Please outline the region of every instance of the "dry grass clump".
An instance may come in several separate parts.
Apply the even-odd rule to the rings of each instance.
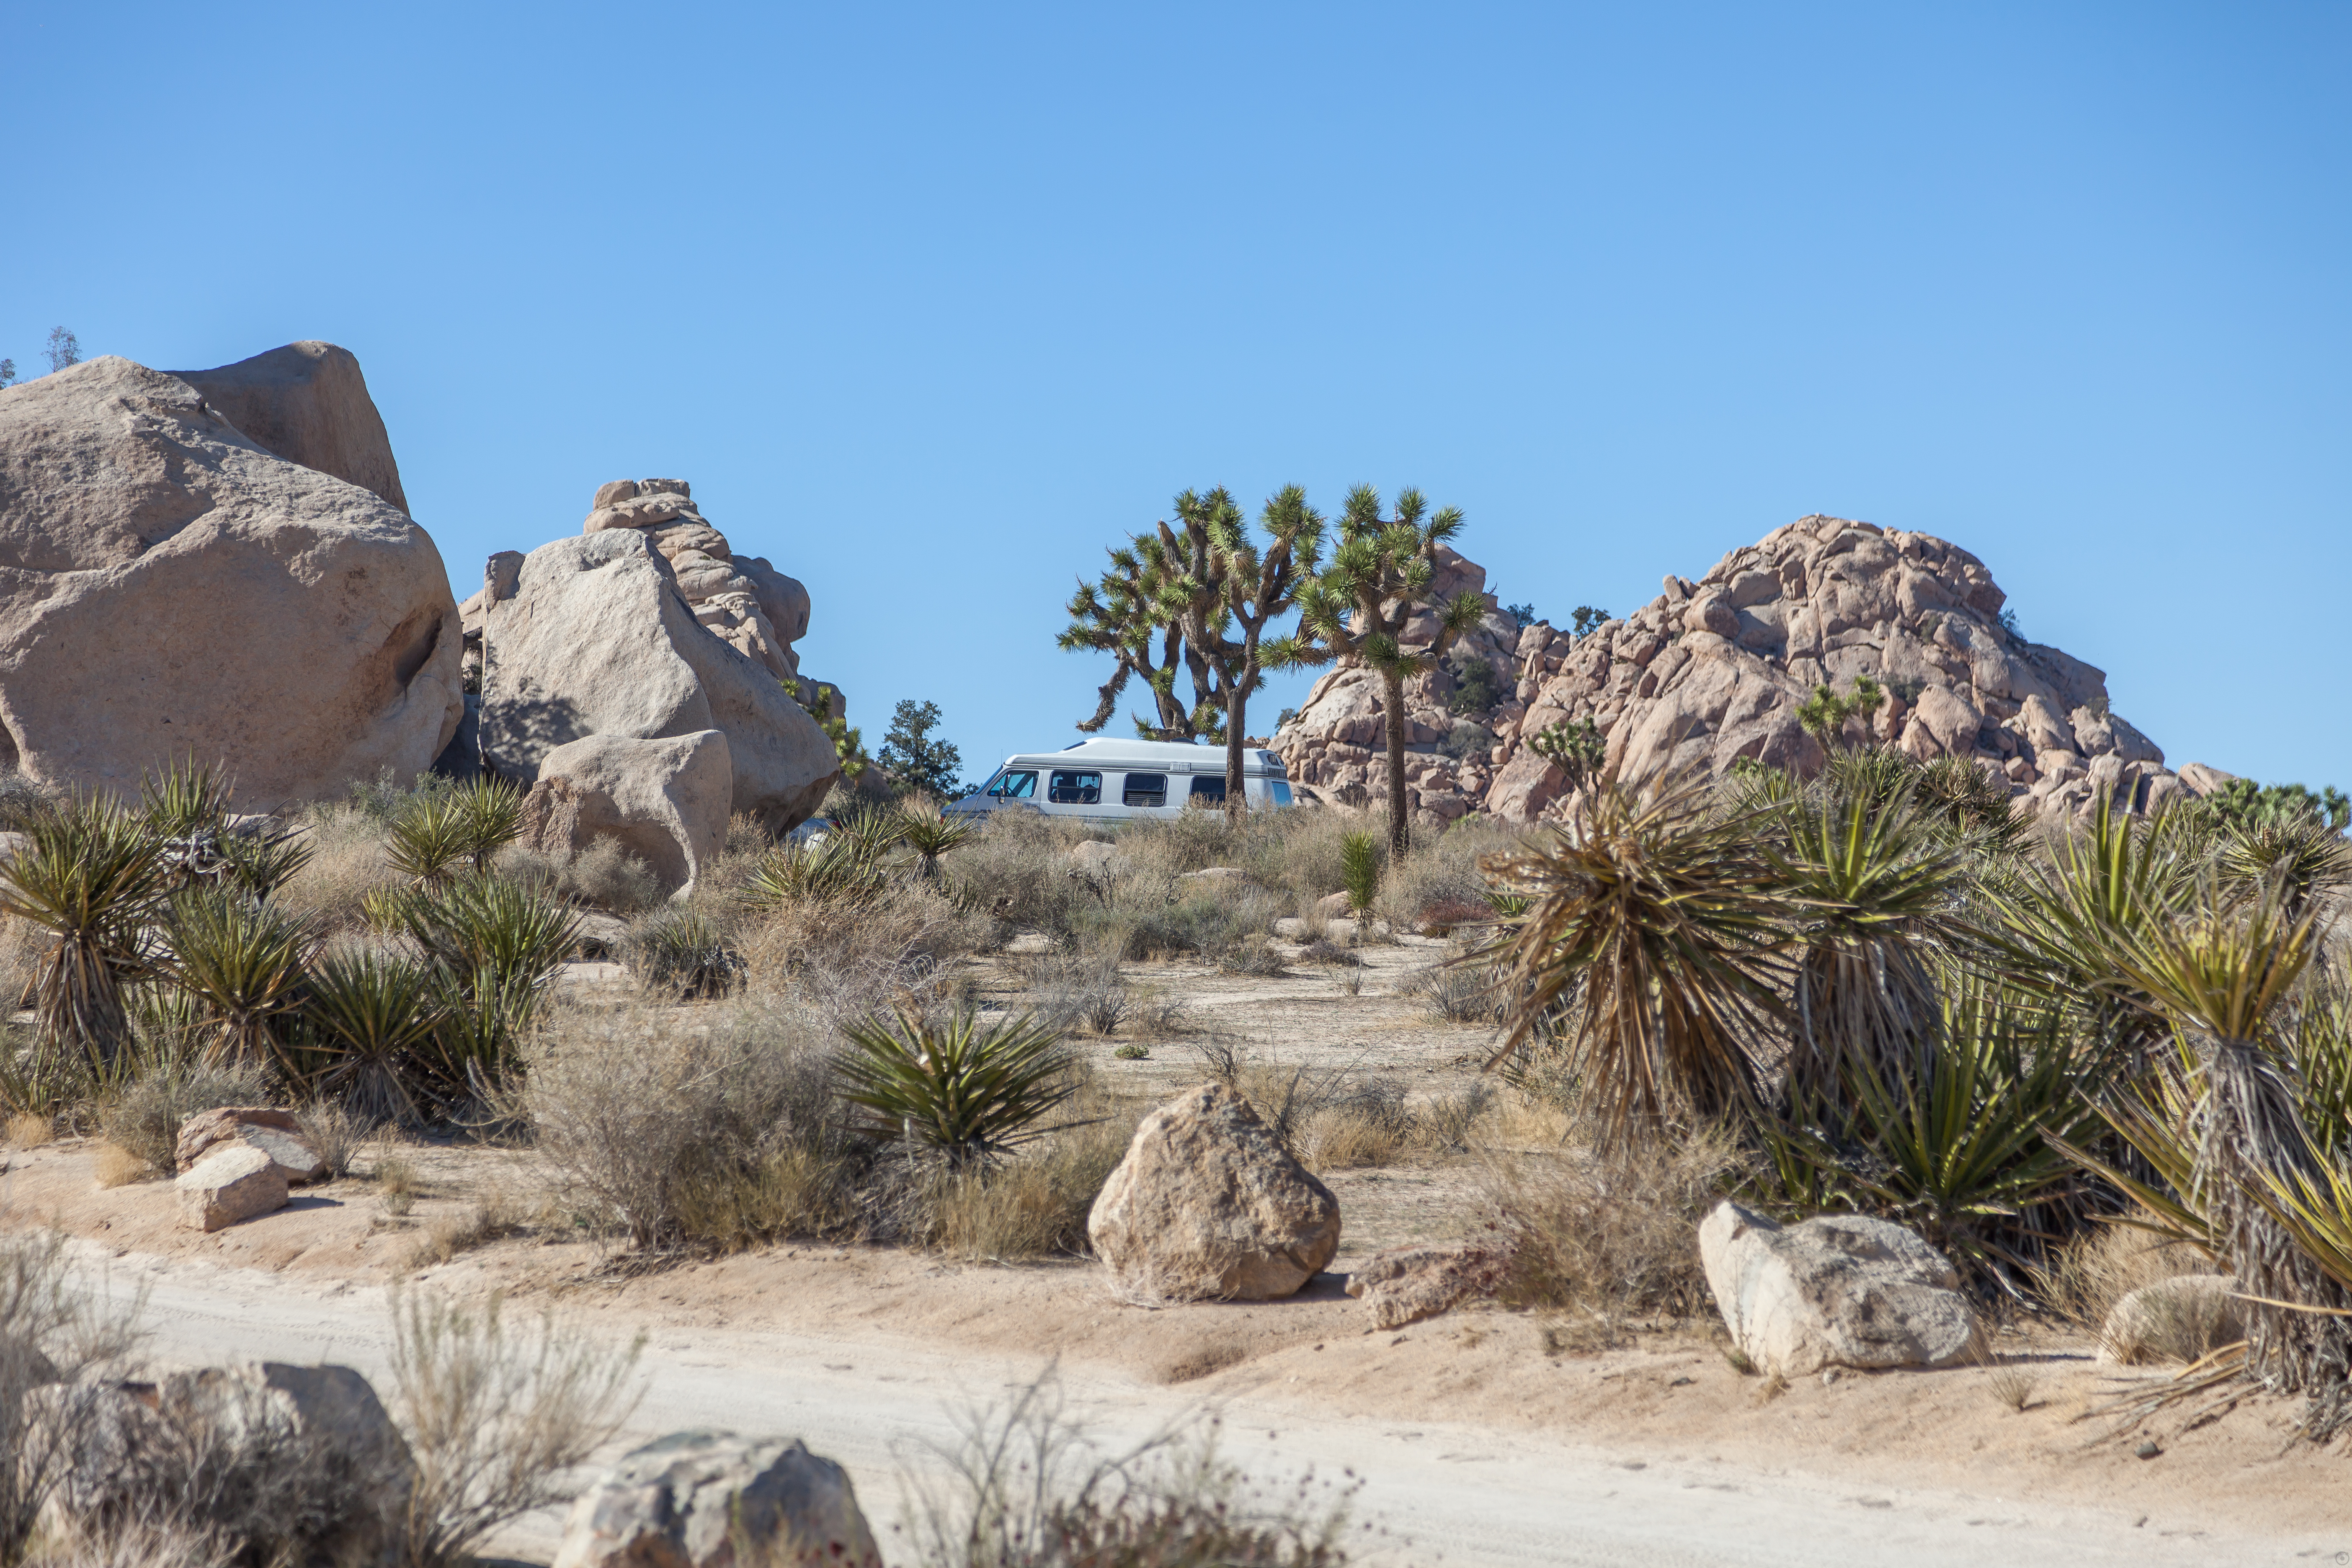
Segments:
[[[340,1179],[351,1174],[355,1157],[374,1131],[374,1124],[340,1102],[319,1099],[300,1108],[296,1114],[301,1132],[326,1168],[325,1180]]]
[[[1030,1010],[1056,1028],[1108,1037],[1126,1020],[1133,997],[1120,975],[1117,953],[1053,954],[1034,960],[1027,966],[1026,1004]]]
[[[104,1189],[111,1189],[158,1177],[166,1173],[147,1159],[116,1143],[101,1142],[94,1152],[92,1170],[97,1185]]]
[[[1379,1102],[1349,1101],[1324,1109],[1307,1119],[1303,1138],[1303,1162],[1315,1171],[1381,1167],[1394,1163],[1408,1146],[1411,1121],[1391,1113]]]
[[[2128,1294],[2147,1285],[2183,1275],[2213,1273],[2219,1267],[2208,1254],[2188,1243],[2175,1240],[2137,1225],[2119,1223],[2092,1226],[2056,1252],[2050,1267],[2038,1274],[2039,1293],[2053,1311],[2092,1332],[2101,1331],[2117,1303]]]
[[[1053,1135],[1037,1148],[1002,1163],[944,1178],[931,1201],[927,1227],[929,1245],[965,1260],[1013,1261],[1083,1254],[1087,1248],[1087,1222],[1097,1194],[1125,1153],[1141,1115],[1139,1109],[1098,1102],[1073,1112],[1076,1117],[1104,1119]]]
[[[1727,1129],[1704,1127],[1601,1152],[1588,1123],[1577,1146],[1540,1154],[1490,1154],[1477,1177],[1481,1206],[1513,1255],[1512,1278],[1506,1295],[1527,1304],[1566,1309],[1602,1342],[1613,1341],[1626,1318],[1650,1314],[1685,1318],[1703,1312],[1710,1300],[1693,1237],[1695,1225],[1717,1198],[1742,1159],[1736,1140]]]
[[[1433,838],[1417,835],[1412,853],[1387,864],[1373,910],[1399,931],[1412,930],[1423,912],[1442,905],[1483,905],[1491,884],[1477,864],[1480,857],[1507,850],[1516,846],[1519,835],[1484,817],[1465,817]]]
[[[47,1116],[27,1113],[8,1117],[5,1129],[6,1141],[10,1147],[27,1149],[51,1142],[56,1135],[55,1120]]]
[[[1412,973],[1400,984],[1399,994],[1421,997],[1432,1018],[1446,1023],[1496,1026],[1501,1016],[1501,991],[1496,972],[1487,964],[1462,963],[1452,957]]]
[[[41,960],[54,940],[27,921],[16,916],[0,916],[0,1005],[11,1011],[28,1003]]]
[[[505,1194],[495,1194],[488,1199],[472,1204],[459,1214],[435,1221],[408,1252],[404,1267],[413,1270],[444,1264],[460,1255],[512,1234],[521,1227],[521,1221]]]
[[[909,883],[894,886],[886,899],[856,903],[817,900],[785,904],[758,921],[740,926],[733,936],[747,966],[747,979],[753,994],[808,1003],[835,1020],[872,1011],[898,994],[929,985],[945,968],[982,946],[989,938],[986,921],[961,910],[946,894],[929,886]]]

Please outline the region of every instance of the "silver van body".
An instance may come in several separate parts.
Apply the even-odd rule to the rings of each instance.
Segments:
[[[945,808],[950,813],[977,816],[1007,808],[1105,822],[1173,817],[1193,804],[1223,809],[1225,798],[1226,752],[1224,747],[1094,738],[1059,752],[1013,754],[976,791]],[[1245,798],[1252,810],[1292,805],[1292,794],[1280,757],[1269,751],[1253,748],[1243,752]]]

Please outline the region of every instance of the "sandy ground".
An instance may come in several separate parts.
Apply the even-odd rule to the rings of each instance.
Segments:
[[[958,1418],[1052,1370],[1071,1410],[1108,1442],[1196,1413],[1219,1412],[1227,1447],[1256,1475],[1354,1473],[1367,1562],[1519,1563],[2330,1563],[2352,1547],[2346,1452],[2294,1441],[2287,1405],[2252,1396],[2194,1426],[2166,1415],[2120,1439],[2084,1412],[2151,1376],[2096,1365],[2085,1342],[2060,1336],[2005,1336],[2002,1351],[2038,1379],[2022,1412],[2000,1402],[1991,1370],[1845,1375],[1776,1390],[1735,1372],[1704,1332],[1654,1332],[1630,1349],[1580,1354],[1559,1323],[1538,1314],[1475,1310],[1385,1333],[1341,1289],[1349,1259],[1395,1241],[1461,1233],[1460,1173],[1428,1163],[1334,1174],[1348,1232],[1335,1268],[1288,1302],[1136,1309],[1113,1302],[1088,1265],[967,1266],[887,1248],[788,1247],[628,1277],[588,1240],[545,1224],[435,1264],[418,1245],[494,1194],[526,1212],[536,1180],[525,1153],[481,1147],[404,1148],[420,1183],[412,1212],[394,1216],[372,1181],[341,1181],[302,1194],[290,1208],[207,1237],[179,1227],[166,1184],[97,1189],[87,1142],[11,1152],[0,1194],[10,1226],[58,1225],[117,1291],[144,1290],[156,1358],[183,1364],[236,1354],[341,1361],[381,1373],[389,1281],[471,1292],[498,1288],[618,1342],[644,1331],[643,1402],[618,1447],[695,1424],[793,1433],[847,1465],[879,1527],[899,1518],[904,1478],[927,1473]],[[1170,967],[1137,978],[1181,989],[1189,1010],[1260,1040],[1260,1050],[1410,1074],[1430,1093],[1467,1083],[1484,1036],[1433,1023],[1388,992],[1422,952],[1374,949],[1376,984],[1346,997],[1318,971],[1280,980],[1234,980]],[[1104,1068],[1154,1093],[1198,1074],[1197,1056],[1157,1042],[1149,1060],[1120,1063],[1097,1041]],[[552,1553],[557,1520],[526,1520],[501,1548],[537,1562]]]

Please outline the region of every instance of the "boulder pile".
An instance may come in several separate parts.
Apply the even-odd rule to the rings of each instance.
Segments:
[[[505,551],[488,559],[483,588],[461,607],[467,658],[479,672],[474,756],[444,760],[445,770],[461,772],[471,763],[520,784],[538,786],[553,754],[585,740],[680,742],[716,731],[730,780],[724,811],[752,816],[780,832],[807,818],[839,775],[833,742],[782,684],[799,676],[792,644],[807,631],[810,604],[805,588],[760,558],[740,558],[700,514],[682,479],[619,480],[602,486],[581,533],[523,554]],[[677,748],[609,748],[597,758],[594,779],[571,778],[565,801],[544,800],[530,815],[537,828],[578,849],[580,835],[636,826],[667,843],[666,881],[682,886],[708,849],[707,791],[684,776],[713,766],[708,745]],[[634,799],[660,805],[635,814],[614,804]],[[583,808],[577,798],[592,793],[604,798]]]
[[[405,511],[383,429],[351,355],[326,344],[296,344],[240,364],[179,377],[106,355],[0,392],[0,763],[37,781],[135,794],[142,773],[173,759],[226,760],[235,776],[236,809],[253,811],[339,793],[387,769],[404,782],[430,765],[462,720],[459,620],[438,551]]]
[[[2055,647],[2028,641],[2001,615],[2006,595],[1975,555],[1931,535],[1819,515],[1806,517],[1727,555],[1699,581],[1667,576],[1659,595],[1634,614],[1574,635],[1540,621],[1514,631],[1509,658],[1517,681],[1483,712],[1447,713],[1462,684],[1452,668],[1419,676],[1407,684],[1410,802],[1423,821],[1443,822],[1476,806],[1517,824],[1564,813],[1573,781],[1530,742],[1548,729],[1592,723],[1606,740],[1605,763],[1631,784],[1673,776],[1721,777],[1741,757],[1806,773],[1824,761],[1821,744],[1799,724],[1798,710],[1822,683],[1844,696],[1866,675],[1885,692],[1874,716],[1848,720],[1846,740],[1877,739],[1926,761],[1950,755],[1975,761],[2032,811],[2083,815],[2104,785],[2126,809],[2145,814],[2172,798],[2217,791],[2231,775],[2196,763],[2168,770],[2161,749],[2110,708],[2103,672]],[[1327,676],[1274,741],[1297,781],[1351,805],[1386,797],[1378,756],[1383,735],[1379,684],[1366,669],[1342,668]],[[1464,562],[1454,574],[1483,584],[1484,573]],[[1493,742],[1482,752],[1465,720]],[[1439,743],[1441,718],[1454,726]]]

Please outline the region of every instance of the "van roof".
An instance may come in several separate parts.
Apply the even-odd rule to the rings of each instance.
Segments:
[[[1223,773],[1226,762],[1225,747],[1106,738],[1093,738],[1059,751],[1015,753],[1006,758],[1003,766],[1065,767],[1074,766],[1138,768],[1167,772]],[[1243,752],[1244,773],[1280,772],[1283,764],[1274,752],[1249,747]]]

